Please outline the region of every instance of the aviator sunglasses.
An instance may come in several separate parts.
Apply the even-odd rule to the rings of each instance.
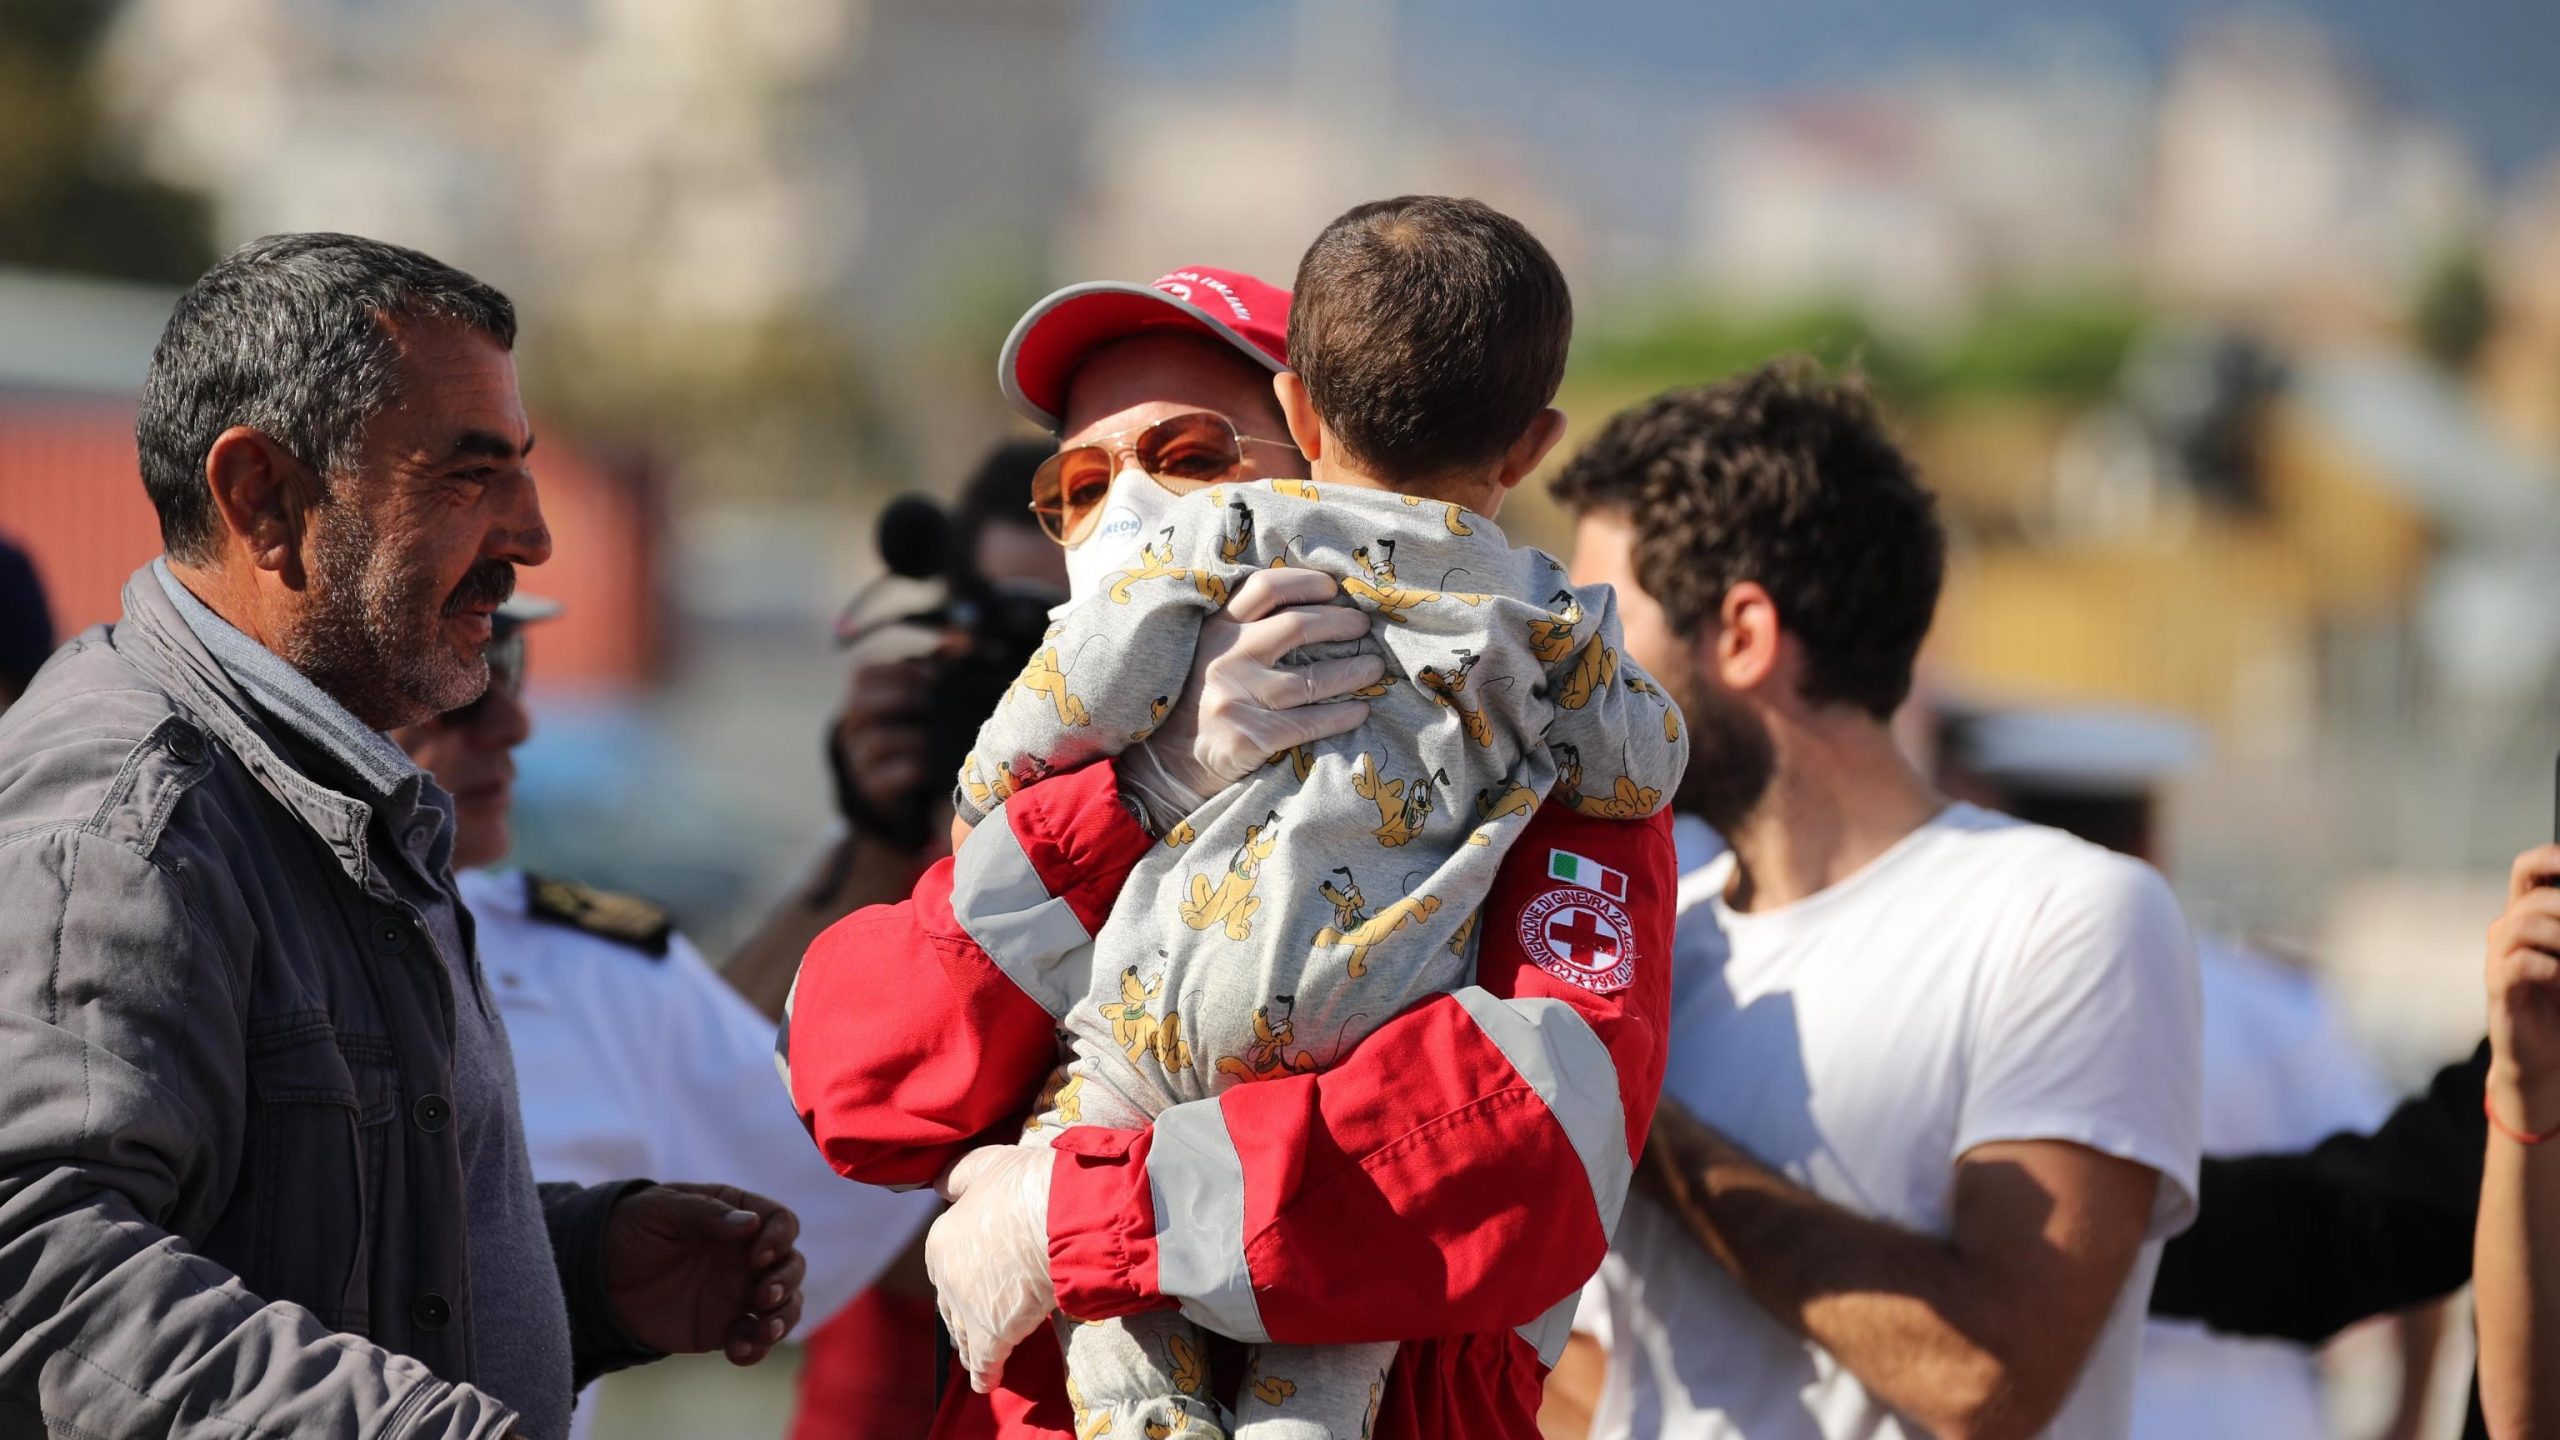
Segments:
[[[1110,434],[1063,450],[1043,463],[1033,476],[1031,508],[1045,533],[1060,545],[1073,546],[1086,537],[1107,495],[1121,456],[1129,456],[1143,472],[1177,495],[1231,477],[1243,466],[1243,447],[1249,444],[1270,445],[1295,451],[1294,444],[1242,435],[1227,418],[1209,411],[1181,413],[1142,428]]]

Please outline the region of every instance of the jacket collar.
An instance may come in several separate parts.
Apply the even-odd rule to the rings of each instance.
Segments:
[[[373,806],[312,779],[287,759],[255,704],[188,622],[156,575],[157,558],[130,577],[122,593],[124,623],[117,627],[117,641],[136,640],[128,652],[172,693],[183,709],[236,757],[263,788],[328,846],[344,870],[365,891],[387,901],[395,897],[369,854]]]
[[[266,716],[277,719],[345,768],[375,796],[392,797],[419,775],[416,765],[381,733],[370,728],[298,670],[216,614],[181,583],[161,556],[150,563],[152,572],[179,615],[226,675]]]

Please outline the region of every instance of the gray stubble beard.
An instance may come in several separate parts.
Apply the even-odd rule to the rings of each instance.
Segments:
[[[485,657],[456,658],[442,636],[444,596],[434,593],[432,576],[402,573],[399,552],[380,545],[369,516],[344,501],[332,501],[314,511],[309,561],[310,602],[282,657],[371,727],[385,730],[422,721],[475,700],[489,683]]]

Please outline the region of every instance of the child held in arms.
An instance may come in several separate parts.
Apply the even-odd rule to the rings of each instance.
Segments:
[[[1320,234],[1298,269],[1288,338],[1293,370],[1274,382],[1312,479],[1223,484],[1163,502],[1157,537],[1062,620],[979,734],[954,796],[960,822],[973,825],[1023,785],[1121,751],[1149,735],[1188,675],[1201,624],[1255,567],[1308,566],[1331,574],[1372,621],[1366,639],[1307,648],[1310,662],[1374,653],[1385,661],[1365,722],[1342,736],[1289,750],[1174,823],[1136,870],[1091,946],[1042,959],[1070,1058],[1038,1098],[1025,1138],[1043,1144],[1074,1125],[1140,1126],[1167,1108],[1265,1077],[1322,1070],[1416,1001],[1469,983],[1476,912],[1510,846],[1540,803],[1629,820],[1661,809],[1687,761],[1679,710],[1621,651],[1612,591],[1574,585],[1548,554],[1511,546],[1493,522],[1504,499],[1558,441],[1564,421],[1553,407],[1571,333],[1569,291],[1546,249],[1519,223],[1473,200],[1412,196],[1355,207]],[[1078,1433],[1224,1435],[1263,1440],[1367,1435],[1386,1382],[1394,1345],[1253,1346],[1233,1415],[1211,1397],[1202,1337],[1177,1311],[1088,1324],[1060,1317]],[[1106,458],[1095,484],[1065,486],[1064,508],[1101,506],[1112,483]]]

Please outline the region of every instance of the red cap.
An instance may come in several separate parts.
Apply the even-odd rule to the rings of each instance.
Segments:
[[[1145,285],[1123,282],[1094,282],[1064,287],[1037,303],[1019,320],[1003,346],[999,363],[999,386],[1016,409],[1054,434],[1060,430],[1067,389],[1075,371],[1097,348],[1144,331],[1162,330],[1200,334],[1225,342],[1274,373],[1287,369],[1286,338],[1290,292],[1240,272],[1187,266]]]

